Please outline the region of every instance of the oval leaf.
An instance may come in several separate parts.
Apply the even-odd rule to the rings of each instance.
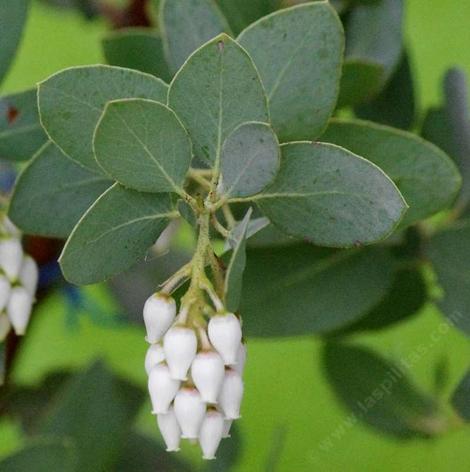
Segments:
[[[102,281],[111,276],[128,268],[144,257],[147,250],[157,239],[168,223],[170,217],[176,216],[173,212],[173,206],[170,194],[146,194],[123,188],[119,184],[115,184],[101,196],[85,214],[74,229],[65,246],[59,261],[65,277],[70,282],[83,285]]]
[[[249,52],[259,71],[268,96],[272,123],[275,130],[282,142],[293,140],[314,139],[320,135],[334,110],[338,96],[344,41],[341,23],[334,9],[326,2],[317,2],[281,10],[261,19],[250,26],[240,34],[238,41]]]
[[[167,85],[159,79],[151,75],[129,69],[107,66],[85,66],[67,69],[53,75],[38,85],[38,99],[41,123],[52,140],[68,156],[80,164],[93,170],[101,170],[95,160],[92,147],[93,133],[107,101],[125,98],[145,98],[166,102]]]
[[[252,121],[267,122],[268,118],[267,102],[259,76],[248,54],[234,41],[226,35],[220,35],[196,51],[178,72],[170,86],[169,93],[169,105],[183,122],[192,139],[195,155],[211,166],[220,159],[221,148],[224,141],[240,124]]]
[[[254,197],[261,209],[271,221],[287,234],[306,239],[319,245],[337,247],[346,247],[362,244],[369,244],[388,236],[400,220],[406,209],[406,204],[395,185],[378,167],[364,159],[342,148],[328,144],[303,142],[286,144],[281,147],[282,155],[280,170],[273,184],[262,193]]]
[[[403,195],[410,208],[401,222],[401,226],[409,225],[434,214],[450,206],[454,201],[461,184],[461,179],[456,167],[449,157],[438,148],[413,134],[387,127],[366,122],[341,120],[332,120],[322,140],[342,146],[368,159],[383,169],[395,183]]]
[[[0,158],[5,159],[18,160],[25,160],[31,158],[36,151],[47,141],[47,137],[39,122],[39,117],[37,109],[37,93],[35,88],[21,93],[0,97]]]
[[[174,112],[164,105],[150,100],[134,99],[110,101],[106,106],[95,131],[94,148],[96,158],[101,167],[112,177],[125,186],[136,190],[160,193],[170,191],[179,191],[184,182],[192,158],[191,142],[186,131]]]
[[[163,38],[166,57],[172,71],[176,72],[194,51],[209,40],[223,32],[230,33],[230,30],[226,20],[213,0],[162,0],[160,4],[159,19],[160,29],[163,33]]]
[[[244,318],[244,330],[247,335],[267,337],[305,335],[311,333],[326,333],[350,324],[365,315],[382,300],[391,287],[395,268],[394,261],[386,249],[370,248],[360,250],[336,251],[304,244],[296,244],[291,246],[248,249],[240,311]]]
[[[112,185],[112,181],[80,166],[65,156],[53,143],[49,142],[37,153],[18,178],[9,208],[9,216],[16,225],[26,233],[50,237],[67,238],[82,215],[104,191]]]
[[[247,123],[237,127],[224,143],[221,158],[221,169],[223,188],[222,192],[226,197],[247,196],[255,194],[261,191],[274,179],[279,167],[280,153],[279,144],[276,136],[269,125],[261,123]]]

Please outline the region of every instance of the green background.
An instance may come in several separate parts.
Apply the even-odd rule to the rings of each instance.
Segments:
[[[273,448],[280,456],[278,471],[376,471],[468,471],[470,462],[470,427],[457,428],[440,439],[399,441],[385,437],[361,424],[349,427],[344,423],[348,413],[337,403],[323,377],[319,357],[322,342],[307,337],[288,340],[249,340],[249,359],[245,377],[246,392],[240,424],[243,448],[236,471],[262,471]],[[146,349],[143,328],[106,327],[92,322],[89,316],[80,316],[78,324],[70,324],[62,295],[54,295],[37,314],[22,350],[13,379],[19,383],[31,384],[40,380],[44,374],[58,368],[83,366],[100,355],[118,372],[127,376],[144,387],[147,379],[142,365]],[[406,40],[410,48],[418,85],[419,103],[423,108],[440,102],[440,79],[449,66],[460,65],[470,75],[470,3],[458,0],[407,0]],[[2,88],[1,93],[18,91],[31,86],[60,69],[73,65],[103,62],[99,41],[107,27],[102,21],[87,23],[73,14],[62,12],[34,3],[19,54]],[[373,347],[383,356],[397,361],[414,353],[421,346],[427,351],[419,356],[408,373],[423,390],[433,391],[435,366],[444,361],[449,365],[449,377],[443,397],[444,402],[470,364],[470,345],[463,335],[453,330],[443,335],[438,335],[442,318],[434,307],[428,306],[416,318],[379,334],[357,336],[357,342]],[[0,422],[0,457],[21,447],[23,441],[19,425],[3,418]],[[139,416],[138,429],[147,434],[159,437],[148,403]],[[85,290],[96,296],[111,314],[117,310],[112,301],[102,288],[97,287]],[[199,464],[199,450],[187,445],[182,453]],[[318,445],[332,437],[331,447],[326,453]]]

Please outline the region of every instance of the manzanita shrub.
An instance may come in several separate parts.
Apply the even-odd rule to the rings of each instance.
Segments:
[[[364,383],[364,390],[343,395],[347,377],[360,362],[374,372],[386,371],[386,365],[359,349],[337,344],[339,339],[354,331],[380,329],[414,314],[429,299],[423,275],[434,270],[445,293],[439,303],[445,315],[466,333],[470,333],[468,288],[469,236],[470,227],[466,215],[468,200],[468,146],[459,154],[460,137],[451,133],[468,118],[466,110],[455,112],[455,92],[466,86],[450,86],[449,106],[430,112],[423,129],[425,140],[406,130],[416,123],[409,63],[401,41],[402,3],[386,0],[375,2],[305,2],[292,6],[266,2],[265,9],[250,9],[248,2],[193,0],[161,0],[158,12],[159,32],[133,29],[111,33],[103,42],[105,55],[111,64],[74,67],[60,71],[38,84],[36,90],[1,99],[22,115],[0,125],[12,133],[0,141],[1,154],[20,161],[39,149],[18,178],[8,209],[8,216],[24,233],[67,239],[59,262],[64,276],[72,284],[85,285],[104,281],[144,260],[149,250],[174,220],[184,220],[197,236],[193,257],[148,296],[143,312],[149,346],[145,362],[153,411],[169,451],[179,450],[181,438],[199,441],[205,459],[213,459],[222,438],[229,436],[231,423],[240,417],[246,347],[244,336],[284,336],[320,334],[327,338],[324,363],[332,387],[351,409],[373,384]],[[409,415],[413,421],[384,413],[392,434],[436,434],[443,414],[430,399],[402,385],[403,416]],[[390,98],[407,93],[399,113],[389,113]],[[465,392],[465,381],[453,401],[459,412]],[[455,157],[461,157],[457,164],[430,141],[434,141]],[[355,116],[380,122],[362,121],[341,110],[353,106]],[[451,72],[446,83],[461,80],[458,72]],[[386,422],[366,417],[367,422],[383,427]],[[379,40],[371,45],[369,28]],[[458,165],[466,179],[459,198],[462,181]]]

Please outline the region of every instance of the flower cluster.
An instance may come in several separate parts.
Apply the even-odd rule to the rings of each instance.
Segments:
[[[241,322],[233,313],[223,312],[213,313],[208,322],[189,323],[185,310],[181,309],[178,315],[175,300],[167,294],[157,292],[147,300],[144,307],[144,320],[147,332],[146,340],[151,344],[146,355],[145,368],[149,376],[148,384],[153,410],[168,451],[179,451],[180,439],[198,440],[205,459],[214,459],[216,451],[222,438],[229,437],[230,428],[233,420],[240,418],[240,406],[243,394],[242,373],[246,357],[246,347],[242,342]]]
[[[0,342],[6,337],[12,327],[17,335],[24,335],[28,324],[36,291],[38,279],[38,270],[36,262],[28,255],[24,253],[21,241],[21,235],[19,231],[7,217],[3,217],[0,221]]]

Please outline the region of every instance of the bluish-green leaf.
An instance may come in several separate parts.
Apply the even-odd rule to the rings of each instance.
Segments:
[[[8,70],[13,60],[22,35],[27,15],[29,0],[1,0],[0,5],[0,82],[2,81]]]
[[[241,223],[238,231],[232,234],[231,237],[230,245],[233,249],[231,254],[226,273],[224,292],[225,303],[229,311],[234,312],[238,309],[240,302],[243,279],[243,274],[246,264],[246,240],[248,225],[250,221],[252,210],[250,209],[246,214]]]
[[[18,160],[25,160],[31,158],[34,153],[47,141],[47,137],[39,122],[39,117],[37,109],[37,95],[36,88],[23,92],[7,96],[0,97],[0,158],[5,159]]]
[[[109,102],[106,106],[95,132],[93,145],[97,161],[107,174],[125,186],[136,190],[160,193],[179,190],[180,192],[192,159],[191,141],[185,129],[174,112],[165,105],[154,101],[139,99],[126,99]]]
[[[7,457],[0,462],[0,471],[5,472],[53,472],[57,471],[64,472],[76,472],[77,468],[77,452],[73,442],[66,439],[40,438],[30,442],[22,449],[12,455]]]
[[[169,105],[182,121],[191,136],[196,156],[210,165],[219,162],[223,142],[240,124],[251,121],[268,122],[268,111],[266,97],[257,70],[247,53],[234,41],[226,35],[220,35],[197,50],[193,54],[175,76],[169,90]]]
[[[77,447],[79,462],[76,470],[83,471],[96,471],[113,470],[115,462],[129,434],[132,423],[144,398],[143,392],[136,387],[114,376],[101,362],[97,362],[89,368],[72,378],[51,406],[49,413],[41,429],[43,434],[61,437],[67,437],[73,440]],[[62,469],[49,469],[57,471]]]
[[[251,122],[240,125],[225,141],[222,148],[221,161],[222,194],[226,197],[239,197],[252,195],[259,192],[272,182],[279,168],[280,158],[280,150],[277,138],[268,124]]]
[[[346,23],[346,58],[351,59],[363,59],[381,64],[385,70],[385,79],[389,78],[399,63],[402,51],[402,30],[404,5],[402,0],[383,0],[367,4],[359,5],[352,9]]]
[[[77,224],[67,242],[60,258],[61,267],[66,279],[73,283],[80,284],[89,284],[102,281],[130,267],[139,260],[143,259],[148,249],[157,239],[168,223],[170,218],[176,215],[173,209],[172,197],[168,194],[156,194],[142,193],[121,187],[119,184],[115,184],[101,196],[85,214]]]
[[[440,426],[444,429],[446,425],[445,420],[436,403],[431,397],[421,392],[407,377],[406,373],[397,365],[382,358],[372,351],[358,346],[337,344],[326,344],[323,355],[323,366],[326,377],[339,401],[346,407],[350,415],[354,415],[354,421],[361,421],[381,432],[402,439],[408,439],[416,436],[421,437],[435,434]]]
[[[394,181],[410,207],[401,222],[402,226],[408,225],[430,216],[450,206],[455,199],[461,184],[461,179],[457,169],[449,157],[438,148],[413,134],[387,127],[366,122],[350,120],[332,120],[328,129],[321,139],[344,147],[360,155],[378,165]]]
[[[363,244],[369,244],[384,238],[390,234],[401,219],[407,208],[405,201],[392,181],[374,164],[340,147],[322,143],[299,142],[286,144],[281,147],[282,155],[280,171],[272,185],[254,197],[261,209],[270,220],[284,232],[292,236],[306,239],[322,246],[347,247]]]
[[[460,382],[455,390],[452,395],[451,402],[453,407],[462,419],[466,422],[470,422],[470,372],[467,372]]]
[[[240,313],[244,314],[244,331],[247,335],[264,337],[305,335],[309,333],[326,333],[348,325],[365,315],[385,297],[392,285],[395,266],[394,260],[386,249],[378,248],[369,248],[362,250],[335,251],[306,244],[297,244],[289,246],[247,249],[247,264],[244,274]]]
[[[38,85],[38,99],[41,122],[53,142],[67,155],[78,163],[95,171],[101,170],[95,160],[92,147],[93,134],[97,123],[107,102],[113,100],[127,98],[145,98],[165,102],[167,91],[167,85],[159,79],[151,75],[129,69],[101,65],[69,68],[57,73]]]
[[[338,96],[344,42],[342,26],[334,9],[326,2],[316,2],[281,10],[261,19],[247,28],[240,34],[238,41],[251,55],[259,71],[268,97],[272,124],[281,142],[317,138],[324,129],[335,107]]]
[[[463,220],[451,227],[434,235],[428,243],[426,250],[436,272],[439,284],[443,290],[443,297],[438,301],[438,305],[450,322],[470,336],[470,220]]]
[[[80,166],[65,156],[53,143],[49,142],[39,151],[19,176],[9,207],[9,218],[26,233],[50,237],[66,238],[70,234],[73,228],[83,214],[104,191],[112,185],[112,181],[103,176],[90,171]]]
[[[167,60],[173,73],[177,71],[194,51],[209,40],[223,32],[230,33],[230,29],[227,22],[214,0],[163,0],[160,2],[159,17],[160,28],[163,36],[164,48]]]
[[[110,65],[130,68],[154,75],[165,81],[171,81],[171,76],[164,56],[162,40],[158,31],[148,28],[134,28],[118,29],[107,34],[102,41],[103,51],[106,60]]]

